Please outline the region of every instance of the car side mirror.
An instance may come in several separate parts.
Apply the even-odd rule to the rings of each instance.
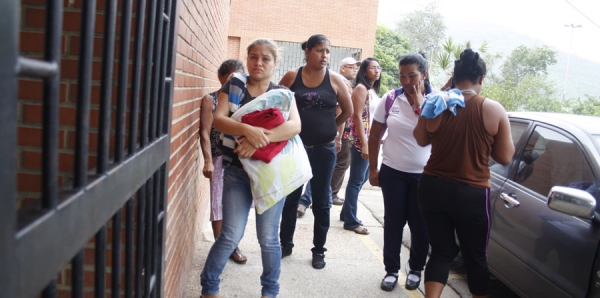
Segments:
[[[595,216],[596,210],[596,200],[591,194],[583,190],[573,188],[558,186],[553,186],[549,193],[547,203],[549,208],[560,212],[566,214],[588,219],[600,220]]]

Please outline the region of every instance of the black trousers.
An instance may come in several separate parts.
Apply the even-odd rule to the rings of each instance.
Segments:
[[[487,246],[489,238],[490,224],[490,213],[489,188],[479,188],[433,176],[423,174],[420,180],[418,197],[421,211],[429,235],[432,252],[425,271],[425,282],[432,281],[446,284],[451,263],[460,250],[464,259],[470,293],[476,295],[488,295],[490,285],[490,275],[487,263]],[[460,248],[455,242],[455,231],[460,243]]]
[[[330,225],[330,210],[332,205],[331,196],[331,188],[330,184],[336,159],[335,144],[336,143],[332,142],[324,145],[307,147],[305,148],[308,156],[312,171],[313,176],[310,181],[312,196],[312,210],[314,217],[313,243],[314,247],[310,250],[314,253],[323,253],[327,250],[325,246],[327,235]],[[293,247],[293,240],[296,224],[298,203],[302,193],[302,186],[287,196],[285,204],[283,208],[280,229],[280,241],[282,246]]]
[[[421,215],[418,203],[418,185],[421,174],[408,173],[396,170],[382,163],[379,175],[379,180],[382,191],[384,203],[384,241],[383,254],[385,269],[387,273],[397,273],[401,267],[400,254],[403,236],[404,227],[408,223],[411,235],[411,242],[409,262],[409,270],[422,271],[425,265],[429,248],[429,240],[424,221]]]

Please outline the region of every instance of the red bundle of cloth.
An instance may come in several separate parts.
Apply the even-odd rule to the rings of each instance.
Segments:
[[[278,108],[269,108],[261,111],[255,111],[242,116],[242,123],[248,124],[253,126],[260,127],[267,129],[273,129],[286,121]],[[286,145],[288,140],[269,143],[267,146],[257,149],[251,159],[264,161],[265,163],[269,163]]]

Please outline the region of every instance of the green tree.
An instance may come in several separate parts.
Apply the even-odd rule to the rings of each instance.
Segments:
[[[376,32],[376,40],[374,53],[374,57],[379,60],[380,65],[382,68],[381,77],[380,96],[399,85],[398,76],[398,61],[401,56],[409,52],[409,43],[407,39],[399,35],[395,32],[383,25],[378,25]]]
[[[419,51],[423,50],[427,53],[431,53],[434,47],[438,46],[445,36],[446,25],[444,23],[443,17],[440,13],[436,11],[437,7],[436,2],[431,2],[425,6],[422,10],[415,11],[407,14],[397,23],[396,31],[402,36],[407,37],[411,44],[411,50],[415,51]]]
[[[565,104],[569,112],[574,114],[583,115],[596,116],[600,116],[600,97],[594,97],[590,95],[586,94],[587,100],[581,100],[580,98],[574,99],[569,99]]]
[[[498,78],[492,77],[492,81],[486,80],[482,94],[498,101],[504,106],[507,111],[527,111],[550,112],[564,112],[565,110],[561,102],[558,97],[558,91],[554,82],[548,80],[547,73],[547,68],[556,62],[556,52],[549,49],[546,46],[529,48],[525,46],[520,46],[513,50],[500,67],[501,76]],[[497,57],[492,59],[493,62]]]
[[[557,52],[549,49],[547,46],[537,47],[530,48],[522,45],[513,50],[511,54],[503,64],[501,67],[501,73],[504,80],[515,86],[527,76],[535,76],[546,75],[548,66],[555,64],[557,62],[556,57]]]
[[[553,83],[549,81],[545,75],[539,76],[529,75],[525,77],[515,86],[511,82],[504,80],[499,82],[488,84],[484,83],[484,87],[482,91],[483,96],[496,100],[502,104],[507,111],[526,111],[549,112],[559,112],[563,111],[561,103],[557,98],[558,91]]]

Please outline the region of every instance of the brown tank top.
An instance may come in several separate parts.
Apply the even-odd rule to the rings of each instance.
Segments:
[[[476,95],[465,103],[465,108],[458,108],[456,117],[449,112],[445,112],[440,115],[441,119],[440,125],[436,131],[429,134],[431,142],[431,155],[424,169],[424,174],[435,176],[455,181],[476,187],[491,188],[489,181],[490,175],[488,160],[494,140],[485,128],[482,115],[482,105],[486,98]]]

